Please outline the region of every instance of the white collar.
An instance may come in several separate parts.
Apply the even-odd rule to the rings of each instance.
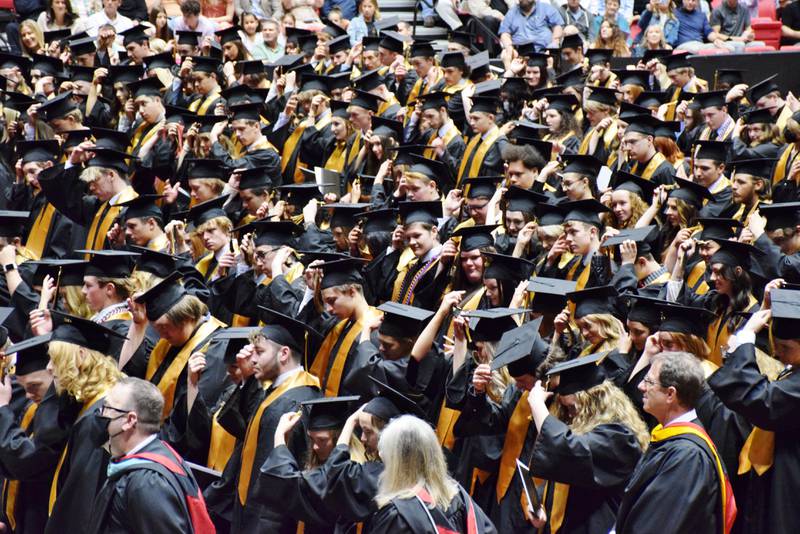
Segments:
[[[724,179],[724,175],[722,175],[709,187],[708,188],[709,192],[710,192],[714,191],[717,186],[720,182],[720,181]]]
[[[697,415],[696,410],[693,409],[673,419],[664,425],[662,426],[668,426],[672,424],[690,422],[697,419]]]
[[[134,448],[127,452],[126,456],[135,454],[145,448],[146,446],[157,438],[157,434],[152,434],[144,439],[140,442]]]
[[[425,263],[439,256],[443,245],[437,245],[430,250],[423,257],[420,261],[423,263]]]
[[[282,373],[273,381],[272,386],[277,387],[288,379],[292,376],[298,373],[303,370],[302,366],[298,365],[297,367],[289,371]]]
[[[123,301],[124,302],[114,303],[104,308],[92,316],[91,321],[100,323],[105,316],[110,314],[115,308],[119,308],[127,310],[127,303]]]
[[[218,262],[222,255],[230,251],[230,242],[228,242],[224,247],[215,252],[214,253],[215,260]]]
[[[443,138],[446,134],[454,125],[453,121],[452,120],[448,120],[438,131],[437,133],[438,137],[442,137]]]

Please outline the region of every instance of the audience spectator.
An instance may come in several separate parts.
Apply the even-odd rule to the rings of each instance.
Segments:
[[[247,12],[252,13],[256,16],[258,20],[262,21],[273,18],[278,19],[283,15],[283,7],[280,0],[234,0],[234,11],[237,17],[241,20],[242,15]]]
[[[642,56],[646,50],[655,50],[672,49],[672,47],[665,39],[664,29],[658,25],[650,25],[642,33],[642,38],[634,49],[634,55],[638,57]]]
[[[20,20],[31,19],[36,19],[41,12],[45,10],[45,4],[43,0],[14,0],[14,9]]]
[[[148,20],[148,6],[145,0],[123,0],[119,8],[119,13],[135,21],[139,22]]]
[[[509,9],[500,26],[499,31],[502,45],[505,49],[515,44],[533,42],[537,52],[547,47],[555,47],[562,37],[564,21],[559,13],[552,5],[532,0],[520,0],[517,5]]]
[[[184,0],[180,8],[181,12],[181,16],[171,20],[171,26],[174,31],[197,31],[210,38],[214,38],[215,27],[214,23],[201,14],[201,5],[199,0]]]
[[[616,8],[612,9],[615,14],[618,12],[628,21],[632,20],[634,16],[634,0],[616,0]],[[609,8],[608,5],[608,0],[591,0],[589,11],[595,15],[604,16]]]
[[[800,0],[796,0],[787,3],[780,8],[780,19],[782,24],[780,45],[793,45],[800,42]]]
[[[590,40],[596,39],[599,33],[601,24],[605,20],[616,24],[627,39],[630,34],[630,26],[629,21],[631,17],[624,14],[620,9],[620,0],[606,0],[604,13],[595,15],[590,31]]]
[[[247,50],[254,59],[265,59],[267,54],[263,44],[262,25],[256,15],[250,12],[245,12],[240,15],[240,35],[242,43]]]
[[[29,57],[33,54],[43,54],[45,45],[42,29],[33,21],[29,19],[21,21],[19,33],[20,47],[23,56]]]
[[[91,36],[97,36],[99,28],[107,24],[113,26],[117,36],[134,25],[132,20],[118,12],[122,0],[102,0],[103,9],[88,17],[86,21],[86,31]]]
[[[154,26],[154,37],[162,40],[166,42],[174,38],[174,35],[168,24],[169,20],[166,11],[162,5],[154,8],[150,11],[149,22]]]
[[[207,18],[216,25],[218,30],[224,29],[232,26],[234,11],[234,0],[201,0],[201,15]]]
[[[706,16],[702,11],[697,9],[699,0],[682,0],[682,6],[675,11],[675,15],[679,22],[678,33],[678,37],[676,42],[678,50],[686,50],[690,52],[696,52],[702,49],[715,47],[726,48],[724,42],[711,26]]]
[[[671,46],[675,46],[678,38],[678,29],[679,23],[673,11],[673,5],[671,0],[650,0],[645,9],[639,18],[638,25],[642,31],[637,37],[635,41],[636,44],[642,42],[647,29],[656,26],[660,28],[664,41]]]
[[[320,20],[317,11],[322,5],[323,0],[283,0],[283,8],[285,12],[291,13],[295,18],[295,22],[297,26],[302,28],[316,26],[319,30]]]
[[[630,57],[630,50],[626,42],[626,38],[617,25],[605,19],[601,24],[599,33],[593,45],[593,48],[609,49],[613,51],[613,57]]]
[[[70,29],[73,34],[83,31],[83,24],[75,12],[69,0],[48,0],[46,9],[37,17],[37,23],[43,32],[65,29]]]
[[[351,45],[354,46],[362,41],[363,37],[368,36],[376,35],[377,32],[374,26],[375,21],[380,20],[380,11],[376,0],[362,0],[359,6],[359,15],[355,17],[350,21],[347,31],[350,38]]]
[[[565,4],[559,8],[559,12],[563,18],[565,26],[574,26],[578,31],[578,33],[584,41],[589,41],[589,36],[590,22],[592,19],[587,11],[581,4],[580,0],[567,0]]]
[[[737,0],[723,0],[721,4],[711,12],[710,23],[712,28],[731,50],[741,52],[747,46],[763,46],[763,42],[754,42],[755,34],[750,25],[750,16],[746,7]]]
[[[271,62],[275,61],[284,55],[284,47],[281,43],[280,39],[281,37],[280,24],[274,19],[262,21],[262,27],[263,47],[266,54],[265,60]]]
[[[325,0],[321,11],[321,15],[331,18],[331,11],[337,8],[340,10],[341,18],[348,20],[355,18],[357,14],[356,0]]]

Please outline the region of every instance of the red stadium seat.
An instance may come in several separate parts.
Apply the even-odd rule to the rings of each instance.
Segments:
[[[777,20],[775,2],[772,0],[759,0],[758,7],[758,17],[764,17],[774,21]]]
[[[800,45],[784,45],[780,47],[780,51],[800,51]]]
[[[772,46],[766,46],[750,47],[746,48],[745,53],[770,52],[772,52],[776,51],[776,48]]]
[[[752,28],[755,34],[755,40],[763,42],[765,45],[770,46],[776,49],[780,46],[781,30],[781,22],[777,21],[762,22],[763,19],[756,19],[751,25]]]
[[[0,0],[0,10],[8,10],[12,12],[15,12],[14,0]]]
[[[697,52],[698,55],[718,55],[727,54],[731,52],[726,49],[718,48],[710,48],[706,49],[702,49]]]

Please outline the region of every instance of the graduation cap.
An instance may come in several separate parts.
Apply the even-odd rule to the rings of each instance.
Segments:
[[[339,260],[346,260],[351,258],[350,254],[346,254],[335,252],[330,252],[326,250],[296,250],[297,253],[302,264],[307,266],[313,262],[319,260],[326,262],[331,262]]]
[[[135,302],[146,305],[146,315],[149,321],[155,321],[166,313],[182,299],[188,293],[180,282],[182,275],[178,272],[174,272],[140,295],[134,298]]]
[[[430,159],[415,153],[411,153],[408,157],[411,166],[407,171],[424,175],[429,179],[438,183],[442,182],[449,176],[449,172],[445,164],[438,160]]]
[[[69,76],[71,80],[75,81],[79,81],[92,82],[94,78],[94,74],[95,68],[77,65],[69,65]]]
[[[342,101],[336,100],[331,100],[330,105],[331,111],[333,116],[345,119],[349,119],[349,114],[347,110],[349,106],[349,102]]]
[[[614,52],[610,49],[589,49],[586,53],[586,58],[587,56],[590,65],[604,65],[611,62],[611,58]]]
[[[645,107],[623,101],[620,105],[619,120],[627,124],[630,121],[641,116],[651,116],[652,114],[651,110]]]
[[[622,295],[629,299],[629,307],[627,317],[628,320],[642,323],[650,328],[651,332],[656,330],[661,320],[661,312],[656,305],[664,300],[651,297],[629,293]]]
[[[154,69],[158,69],[160,68],[169,69],[176,64],[170,52],[163,52],[165,53],[155,54],[148,56],[143,59],[144,69],[148,71]]]
[[[727,91],[724,90],[720,91],[712,91],[694,94],[694,101],[701,110],[711,107],[721,107],[727,105],[725,98]]]
[[[303,183],[301,184],[290,184],[278,187],[277,189],[282,192],[287,194],[288,198],[286,199],[288,204],[299,207],[305,206],[311,199],[322,199],[323,196],[316,183]]]
[[[350,102],[350,106],[355,106],[377,113],[380,103],[383,99],[376,95],[367,92],[356,88],[354,97]]]
[[[562,174],[571,173],[575,173],[586,176],[596,177],[603,165],[603,163],[592,155],[570,154],[563,157],[566,164]]]
[[[651,115],[640,115],[635,117],[630,118],[627,123],[628,125],[625,130],[626,132],[636,133],[640,133],[647,136],[655,136],[655,129],[659,120]]]
[[[747,112],[742,115],[744,123],[749,125],[754,124],[775,124],[777,120],[777,114],[773,115],[770,109],[765,108],[761,109],[755,109]]]
[[[438,110],[443,107],[447,108],[447,99],[450,95],[444,92],[431,92],[419,97],[422,102],[422,110],[434,109]]]
[[[676,198],[692,204],[699,208],[703,206],[703,200],[706,199],[710,200],[714,197],[706,187],[698,183],[675,176],[674,179],[678,187],[669,191],[669,198]]]
[[[448,68],[452,67],[465,71],[467,67],[465,57],[463,53],[458,51],[448,52],[450,51],[442,53],[440,57],[440,66],[443,68]]]
[[[702,225],[702,231],[700,237],[703,240],[716,239],[727,240],[736,236],[738,229],[742,228],[742,223],[736,219],[724,218],[700,218],[696,221]]]
[[[544,226],[559,225],[563,224],[567,210],[560,204],[557,205],[545,202],[537,204],[535,212],[540,226]]]
[[[473,44],[474,38],[473,34],[465,31],[450,31],[448,37],[448,41],[459,45],[471,50],[474,48]],[[515,45],[514,47],[520,56],[524,56],[525,54],[520,53],[520,47],[525,47],[525,45]],[[533,43],[526,43],[529,45],[533,45]],[[527,52],[527,48],[523,50]]]
[[[123,38],[123,46],[127,47],[128,44],[135,43],[141,43],[144,41],[149,41],[149,38],[145,32],[145,26],[141,24],[138,24],[128,29],[119,33]]]
[[[322,206],[327,209],[331,209],[332,213],[330,219],[330,228],[341,227],[345,227],[352,228],[356,223],[356,216],[367,209],[371,205],[368,203],[355,203],[351,204],[343,203],[333,203]]]
[[[19,141],[15,143],[15,148],[23,163],[36,162],[54,161],[59,158],[60,152],[58,141],[54,140],[37,140],[35,141]]]
[[[39,100],[32,98],[29,96],[21,93],[10,91],[3,91],[3,102],[6,107],[25,113],[30,106],[39,103]]]
[[[432,45],[431,41],[423,40],[416,40],[410,45],[409,55],[409,59],[416,57],[424,57],[431,58],[435,57],[436,53]]]
[[[349,50],[351,48],[349,36],[346,34],[328,41],[328,49],[330,54],[333,55],[337,53]]]
[[[696,149],[694,160],[707,159],[722,163],[727,161],[729,152],[731,147],[731,143],[727,142],[703,140],[698,140],[693,145]]]
[[[542,69],[546,68],[547,66],[549,55],[541,53],[533,53],[527,55],[527,67],[538,67]]]
[[[123,213],[124,220],[135,219],[141,219],[145,220],[153,218],[163,223],[163,214],[161,208],[155,204],[157,201],[163,198],[163,195],[155,194],[144,194],[132,199],[116,205],[126,208]]]
[[[519,146],[527,145],[533,147],[536,151],[544,160],[546,162],[553,160],[553,144],[552,142],[526,137],[517,136],[514,143]]]
[[[254,60],[240,61],[236,63],[236,67],[242,75],[259,75],[267,72],[266,66],[262,60],[256,59]],[[249,89],[246,85],[244,87]],[[233,87],[239,87],[238,85]]]
[[[182,114],[182,121],[185,125],[190,126],[196,123],[200,125],[199,133],[210,133],[216,124],[227,120],[227,117],[223,115],[208,114],[204,115],[196,115],[188,112]],[[220,178],[223,178],[227,173],[227,168],[223,169],[224,173]]]
[[[94,127],[90,129],[92,135],[95,139],[95,147],[120,151],[125,151],[129,145],[130,139],[127,132],[104,128]]]
[[[527,42],[514,45],[513,46],[519,56],[524,57],[530,57],[536,53],[536,47],[535,42],[531,41]],[[470,42],[472,38],[473,38],[471,34],[464,34],[470,36]]]
[[[466,58],[467,66],[469,67],[470,71],[469,79],[474,82],[485,79],[487,75],[491,73],[491,62],[488,51],[483,51]]]
[[[0,69],[16,68],[25,73],[30,70],[32,62],[29,58],[14,54],[8,53],[0,53]]]
[[[222,208],[229,196],[225,195],[221,195],[217,197],[192,206],[188,211],[187,218],[191,220],[196,228],[213,219],[219,217],[227,217],[227,213]]]
[[[129,169],[129,165],[128,160],[134,159],[134,156],[121,151],[112,149],[94,148],[92,151],[94,156],[86,162],[87,167],[97,167],[114,169],[124,176],[128,175]]]
[[[504,196],[506,203],[506,211],[518,211],[528,213],[534,213],[537,205],[541,203],[546,203],[548,199],[546,195],[516,186],[510,186],[507,190]]]
[[[244,191],[254,189],[260,189],[272,187],[272,181],[269,172],[271,168],[267,166],[258,166],[238,171],[239,179],[239,190]]]
[[[560,49],[562,50],[567,48],[574,49],[583,49],[583,40],[579,34],[575,33],[576,34],[565,35],[561,42]]]
[[[90,255],[89,263],[85,266],[84,276],[94,276],[100,278],[125,278],[130,277],[133,260],[139,256],[138,252],[119,250],[76,250],[78,253]]]
[[[397,218],[398,210],[394,208],[389,208],[361,212],[354,215],[355,219],[364,221],[362,232],[366,235],[376,232],[391,232],[397,227]]]
[[[56,41],[62,41],[67,39],[71,35],[71,31],[68,27],[64,29],[60,29],[48,31],[44,31],[43,34],[45,44],[49,44]]]
[[[188,179],[211,178],[222,179],[226,177],[228,173],[228,171],[221,160],[213,159],[196,159],[188,161],[187,175]]]
[[[466,191],[467,198],[471,199],[483,197],[491,198],[497,190],[497,184],[505,178],[502,176],[480,176],[478,177],[471,177],[464,180],[463,186]]]
[[[676,134],[680,129],[681,123],[678,121],[666,121],[658,120],[655,125],[654,132],[655,137],[669,138],[674,140]]]
[[[526,313],[530,310],[523,309],[501,308],[490,308],[492,309],[464,311],[462,315],[468,318],[468,323],[471,341],[483,341],[494,342],[499,341],[502,337],[503,333],[517,327],[517,323],[513,317],[517,315]]]
[[[144,69],[139,65],[110,65],[108,68],[108,78],[112,85],[119,83],[125,84],[139,80],[144,74]],[[150,58],[145,58],[146,60]]]
[[[175,271],[177,256],[172,255],[136,245],[130,245],[129,248],[134,252],[140,253],[136,261],[135,270],[152,274],[160,278],[165,278]]]
[[[347,284],[353,284],[364,285],[364,279],[360,271],[365,264],[365,260],[358,258],[349,258],[329,262],[325,262],[315,267],[322,270],[323,275],[320,284],[320,289],[322,290]]]
[[[581,391],[585,391],[603,383],[607,377],[601,362],[608,353],[603,352],[589,355],[562,362],[552,367],[547,373],[548,377],[555,376],[559,376],[559,382],[556,390],[559,395],[570,395]]]
[[[109,350],[112,339],[127,339],[126,336],[102,325],[86,319],[68,314],[54,309],[50,309],[55,327],[49,342],[60,341],[84,347],[108,355]]]
[[[77,146],[82,143],[82,142],[91,138],[91,130],[87,128],[85,129],[81,129],[71,130],[67,132],[66,138],[61,147],[65,151],[69,148],[73,148]]]
[[[226,346],[223,361],[226,365],[233,365],[237,363],[236,356],[241,349],[249,343],[249,339],[251,335],[259,331],[262,328],[257,326],[255,327],[232,327],[219,329],[212,334],[213,341],[225,342]]]
[[[34,267],[33,274],[30,285],[41,286],[45,277],[49,276],[54,279],[59,286],[82,286],[85,267],[88,263],[86,260],[48,258],[40,260],[26,262],[27,265]]]
[[[600,87],[592,87],[591,92],[587,99],[589,101],[593,101],[610,106],[614,107],[618,105],[617,97],[620,93],[615,89]]]
[[[689,54],[684,52],[661,56],[659,59],[665,65],[667,72],[674,70],[686,68],[690,68],[691,66],[688,61]]]
[[[476,225],[472,226],[463,226],[452,232],[451,237],[461,237],[460,248],[461,252],[475,250],[494,245],[494,238],[491,232],[496,229],[497,225]]]
[[[363,37],[361,43],[363,51],[378,51],[380,45],[381,37],[377,36],[368,36]]]
[[[346,30],[326,17],[321,17],[321,22],[325,25],[321,31],[329,35],[333,38],[336,38],[347,34]]]
[[[374,25],[375,29],[382,34],[383,33],[388,30],[397,32],[399,21],[400,23],[399,17],[395,16],[384,16],[379,20],[375,20]]]
[[[610,211],[610,209],[595,199],[588,199],[562,203],[561,206],[566,212],[564,219],[565,222],[572,221],[577,221],[592,225],[602,229],[603,225],[598,214]]]
[[[501,96],[502,80],[498,79],[491,79],[475,84],[475,96],[488,96],[499,97]]]
[[[650,114],[650,109],[659,107],[659,106],[667,101],[670,95],[666,92],[660,91],[643,91],[636,99],[634,103],[648,109],[648,114]]]
[[[531,310],[542,313],[558,313],[562,311],[566,305],[567,301],[567,294],[575,291],[578,282],[566,280],[536,276],[528,282],[527,291],[533,292],[533,298],[529,305]]]
[[[260,112],[264,104],[256,102],[257,103],[243,103],[228,107],[231,114],[231,120],[239,120],[260,121]]]
[[[417,307],[389,301],[379,305],[377,309],[384,312],[383,319],[379,328],[379,333],[399,339],[408,338],[414,338],[418,336],[427,322],[434,314],[434,312]]]
[[[733,69],[725,68],[723,69],[716,69],[715,74],[716,85],[725,84],[732,86],[744,83],[743,70],[739,69]]]
[[[552,109],[570,114],[579,104],[578,98],[571,94],[547,94],[545,97],[548,104],[547,109]]]
[[[314,329],[302,322],[271,309],[262,306],[258,306],[262,317],[266,325],[260,330],[260,334],[265,338],[282,346],[287,346],[302,355],[305,355],[307,343],[307,337],[316,338],[322,337]]]
[[[537,139],[541,133],[545,133],[547,132],[542,132],[548,128],[544,125],[527,120],[519,120],[514,122],[514,127],[511,134],[516,137],[522,137],[530,139]]]
[[[488,96],[481,95],[473,97],[472,111],[492,114],[496,114],[500,105],[500,99],[496,96]]]
[[[765,254],[759,249],[749,244],[727,239],[710,238],[720,245],[720,249],[711,256],[710,264],[718,263],[735,268],[736,267],[741,267],[746,270],[749,270],[752,264],[751,258],[755,256],[761,256]]]
[[[785,202],[759,206],[759,214],[767,219],[766,230],[771,231],[786,228],[795,228],[800,222],[800,202]]]
[[[315,32],[297,27],[285,28],[286,42],[288,43],[295,42],[304,55],[311,55],[316,47],[317,39]]]
[[[495,352],[491,365],[493,372],[506,366],[511,377],[519,377],[525,375],[534,375],[538,367],[545,359],[549,350],[549,344],[540,338],[539,331],[542,318],[540,317],[503,333]]]
[[[304,57],[302,54],[288,54],[284,55],[271,64],[272,67],[277,68],[283,68],[286,73],[293,68],[299,66],[303,63]]]
[[[403,201],[398,204],[399,214],[404,225],[409,225],[417,222],[429,224],[435,226],[438,224],[438,220],[442,215],[442,206],[440,201],[437,200],[433,201]]]
[[[737,160],[733,162],[734,174],[742,174],[764,179],[771,179],[773,166],[776,160],[769,158],[759,158],[757,159],[747,159]]]
[[[584,75],[582,66],[579,66],[555,78],[555,82],[559,85],[563,86],[566,88],[571,87],[575,87],[584,85]]]
[[[183,115],[189,114],[189,110],[186,108],[168,105],[164,105],[165,111],[165,119],[166,123],[178,123],[183,124]]]
[[[353,412],[357,402],[360,400],[360,396],[344,396],[340,397],[324,397],[302,402],[301,406],[307,410],[308,414],[308,419],[306,425],[306,430],[310,431],[329,430],[337,429],[342,427],[349,416]]]
[[[300,78],[301,82],[300,91],[318,90],[324,93],[328,93],[328,87],[326,77],[312,72],[310,73],[303,73]]]
[[[780,92],[780,88],[775,81],[778,75],[775,74],[751,86],[747,90],[747,96],[749,101],[754,105],[756,105],[760,99],[769,94],[776,91]]]
[[[350,86],[350,72],[339,72],[341,73],[330,74],[327,76],[326,81],[328,85],[328,91],[331,92],[339,89],[343,90]]]
[[[653,59],[657,59],[661,60],[673,54],[673,49],[645,49],[642,56],[642,60],[645,64]]]
[[[44,370],[47,368],[50,359],[48,351],[49,342],[52,336],[52,332],[46,334],[26,339],[8,347],[4,351],[6,356],[16,354],[15,365],[15,375],[22,376],[38,371]]]
[[[0,237],[4,237],[11,238],[21,236],[24,231],[24,227],[28,220],[30,213],[29,211],[0,210]]]
[[[60,59],[45,55],[33,54],[32,59],[31,71],[38,70],[43,75],[48,75],[53,76],[62,73],[64,69],[64,64]]]
[[[95,39],[88,36],[87,38],[69,41],[69,46],[70,52],[73,57],[95,53],[97,49]]]
[[[512,256],[489,252],[482,252],[482,254],[488,261],[488,266],[485,267],[483,278],[514,281],[517,282],[529,278],[534,267],[534,263],[525,259]]]
[[[706,337],[708,325],[714,314],[705,308],[678,305],[666,302],[665,303],[655,303],[661,313],[661,323],[659,326],[659,331],[671,333],[681,333],[694,335],[702,339]]]
[[[220,30],[214,32],[219,39],[220,45],[224,45],[230,42],[238,41],[242,41],[239,31],[239,27],[232,26],[227,28]]]
[[[64,117],[65,115],[78,108],[77,104],[72,99],[73,94],[72,91],[67,91],[45,102],[39,107],[38,112],[44,121],[47,122]]]
[[[606,240],[603,246],[608,247],[621,245],[624,241],[631,240],[637,243],[637,258],[652,253],[652,245],[658,236],[655,225],[649,225],[644,227],[620,230],[618,234]]]
[[[381,39],[379,43],[379,47],[402,55],[404,51],[404,43],[410,39],[395,31],[388,30],[381,32]]]
[[[646,70],[612,69],[612,71],[618,78],[620,87],[627,85],[634,85],[642,88],[646,90],[650,88],[649,78],[650,76],[650,72]]]
[[[385,137],[392,137],[398,142],[403,141],[403,122],[385,118],[378,115],[373,115],[371,118],[371,128],[374,135]]]
[[[618,294],[614,286],[606,285],[571,292],[566,295],[567,299],[575,303],[574,318],[578,319],[587,315],[594,314],[613,314],[616,299]]]
[[[770,297],[772,316],[771,332],[773,337],[780,339],[796,339],[800,326],[800,291],[783,288],[775,288],[770,291]]]
[[[194,47],[198,47],[203,33],[197,31],[183,30],[175,31],[177,45],[186,45]]]
[[[648,204],[658,184],[650,180],[622,171],[617,171],[615,175],[613,191],[621,190],[630,192],[637,195]]]
[[[291,221],[274,221],[263,219],[249,223],[246,227],[253,229],[256,233],[254,242],[256,246],[264,246],[279,247],[289,245],[293,242],[294,238],[301,234],[304,229]]]
[[[192,63],[194,72],[217,73],[222,63],[217,59],[207,56],[190,56]]]
[[[370,400],[363,408],[364,412],[387,422],[398,416],[405,414],[410,414],[425,420],[425,415],[423,411],[415,401],[388,385],[371,376],[368,376],[377,391],[377,396]]]

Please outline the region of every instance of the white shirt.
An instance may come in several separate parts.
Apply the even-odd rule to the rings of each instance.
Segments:
[[[288,379],[292,376],[298,373],[303,370],[303,366],[298,366],[298,367],[280,374],[273,382],[272,385],[273,387],[277,387]]]
[[[681,423],[690,422],[697,419],[696,411],[693,409],[679,416],[663,425],[664,427],[677,423]]]
[[[119,13],[118,12],[113,22],[108,16],[104,9],[90,16],[86,21],[86,30],[89,35],[93,37],[97,36],[100,27],[109,24],[113,26],[117,35],[115,41],[122,43],[123,38],[120,34],[134,26],[133,20]]]
[[[157,438],[157,434],[152,434],[143,440],[128,452],[126,455],[130,455],[135,454],[144,448],[150,443]]]

